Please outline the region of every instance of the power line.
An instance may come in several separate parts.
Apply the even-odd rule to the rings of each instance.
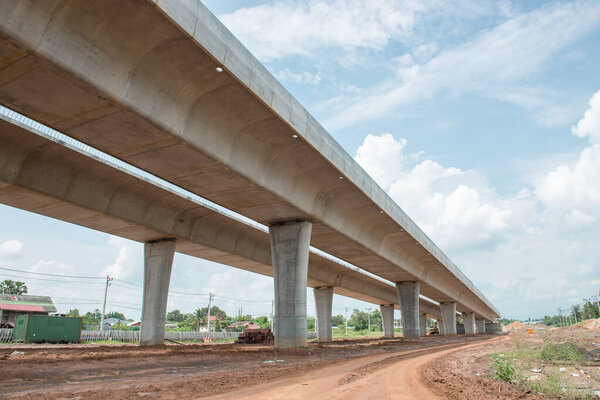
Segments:
[[[104,279],[103,277],[87,276],[86,276],[64,275],[38,272],[27,271],[23,270],[11,269],[13,268],[0,267],[0,270],[4,270],[28,274],[39,275],[47,276],[60,277],[70,278],[85,279]]]
[[[23,276],[16,276],[11,274],[1,273],[0,272],[0,276],[5,277],[14,278],[29,279],[45,281],[64,283],[73,283],[72,281],[58,280],[43,278]],[[87,284],[92,285],[96,285],[102,282],[77,282],[78,285]]]

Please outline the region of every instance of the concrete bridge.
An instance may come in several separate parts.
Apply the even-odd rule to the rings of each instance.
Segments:
[[[306,342],[306,285],[311,271],[314,255],[309,252],[309,244],[395,284],[398,297],[387,287],[395,301],[373,301],[382,304],[400,303],[405,337],[416,338],[421,334],[419,293],[437,302],[447,335],[455,333],[456,311],[462,312],[469,333],[476,320],[492,319],[500,313],[443,253],[276,80],[198,0],[145,1],[104,0],[95,2],[43,1],[0,2],[0,103],[122,160],[269,227],[270,250],[263,254],[262,267],[268,266],[270,254],[275,286],[276,308],[276,346],[299,346]],[[134,240],[147,241],[147,271],[159,271],[165,279],[147,283],[152,293],[164,290],[159,284],[168,278],[174,249],[185,249],[185,244],[173,243],[170,230],[153,230],[140,226],[130,230],[149,233]],[[211,230],[212,223],[186,227],[191,235],[216,239],[222,232]],[[241,248],[252,235],[232,222],[224,222],[232,238],[242,234],[243,240],[228,245]],[[160,221],[160,207],[143,218]],[[156,299],[152,308],[159,312],[162,299]],[[325,288],[342,287],[323,280]],[[258,251],[250,246],[245,251]]]

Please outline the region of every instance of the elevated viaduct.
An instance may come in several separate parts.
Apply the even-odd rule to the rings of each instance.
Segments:
[[[44,1],[0,2],[0,103],[165,180],[269,227],[270,252],[276,299],[276,346],[299,346],[306,342],[306,305],[305,292],[310,262],[309,244],[395,284],[406,338],[420,337],[419,293],[439,303],[445,334],[455,334],[456,310],[462,313],[470,332],[476,320],[492,319],[500,315],[490,302],[314,119],[198,0],[77,2],[56,0]],[[148,283],[148,293],[164,291],[175,247],[184,249],[165,230],[138,239],[147,243],[147,277],[159,274],[166,278]],[[165,299],[154,299],[152,309],[160,310]],[[329,300],[331,290],[325,288],[323,298]]]

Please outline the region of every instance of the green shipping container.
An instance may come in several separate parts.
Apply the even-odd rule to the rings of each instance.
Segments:
[[[22,315],[17,317],[13,334],[13,340],[17,342],[37,343],[44,342],[54,343],[69,342],[80,342],[82,319],[78,317],[59,317],[40,315]]]

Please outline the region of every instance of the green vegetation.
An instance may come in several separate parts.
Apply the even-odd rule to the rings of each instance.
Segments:
[[[105,319],[112,318],[118,319],[123,321],[127,320],[127,319],[123,313],[117,311],[113,311],[111,312],[110,312],[105,315]]]
[[[582,393],[575,392],[570,381],[571,375],[565,371],[565,367],[570,366],[576,367],[591,359],[589,352],[583,348],[558,336],[547,338],[543,343],[535,342],[528,342],[524,340],[515,340],[512,348],[502,354],[492,354],[491,359],[492,376],[496,379],[512,383],[520,384],[538,392],[569,399],[574,398],[581,398]]]
[[[496,379],[511,383],[515,381],[516,375],[514,365],[512,359],[504,358],[500,355],[492,355],[493,365],[492,364],[493,377]]]
[[[564,363],[575,363],[587,360],[589,357],[586,350],[572,343],[568,342],[557,344],[546,342],[543,347],[540,354],[542,360],[549,363],[561,362]]]
[[[382,337],[382,331],[373,331],[369,332],[366,330],[362,330],[356,331],[352,329],[348,329],[347,335],[344,327],[341,326],[333,329],[333,338],[346,338],[369,337]]]
[[[18,281],[9,280],[5,280],[0,283],[0,293],[5,294],[15,294],[17,295],[26,294],[28,291],[27,287],[24,282]]]

